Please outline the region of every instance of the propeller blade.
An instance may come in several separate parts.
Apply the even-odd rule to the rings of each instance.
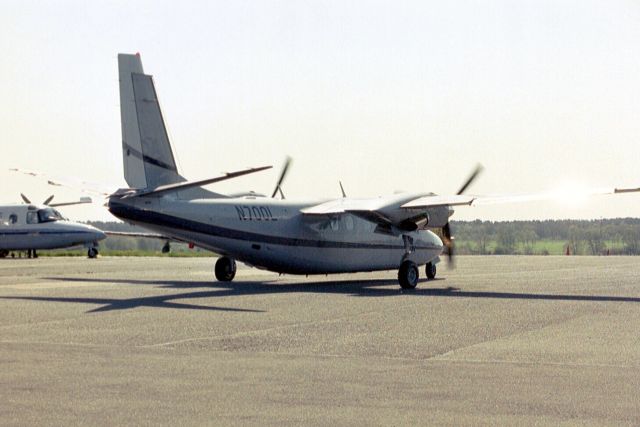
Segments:
[[[20,193],[20,195],[23,201],[28,204],[31,204],[31,201],[22,193]]]
[[[455,252],[455,247],[454,238],[452,235],[451,227],[448,221],[442,229],[444,239],[444,243],[447,248],[448,264],[449,268],[454,268],[455,264],[454,258]]]
[[[49,205],[49,203],[53,200],[54,196],[55,195],[51,195],[50,197],[46,199],[43,203],[45,205]]]
[[[345,198],[347,197],[345,191],[341,182],[340,180],[339,183],[342,194],[342,197]]]
[[[271,198],[275,198],[275,197],[279,190],[285,178],[289,168],[292,160],[291,157],[287,156],[284,164],[279,178],[272,194]]]
[[[443,235],[444,236],[446,241],[445,243],[451,240],[451,229],[450,224],[448,221],[442,229]]]
[[[456,195],[461,195],[473,182],[482,171],[484,167],[480,164],[478,164],[472,173],[458,191]]]

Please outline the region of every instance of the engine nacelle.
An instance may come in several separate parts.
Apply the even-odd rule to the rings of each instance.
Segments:
[[[427,220],[426,227],[435,228],[440,228],[445,226],[449,221],[449,217],[454,213],[453,209],[448,206],[440,206],[427,209]]]

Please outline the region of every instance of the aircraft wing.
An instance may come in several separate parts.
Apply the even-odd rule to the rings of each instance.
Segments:
[[[323,216],[334,216],[346,214],[355,215],[377,224],[387,229],[394,226],[406,229],[415,229],[417,223],[424,222],[426,209],[422,208],[415,209],[409,208],[402,208],[404,204],[418,198],[423,195],[409,194],[392,195],[394,196],[363,199],[355,199],[343,198],[331,200],[302,209],[301,213],[306,216],[316,217]],[[439,209],[439,216],[448,218],[448,207],[452,203],[469,203],[469,200],[454,197],[446,199],[440,196],[429,196],[435,199],[431,209]]]
[[[303,209],[300,211],[306,215],[332,215],[344,213],[352,211],[374,211],[382,209],[387,205],[386,200],[382,198],[362,199],[354,199],[342,198],[340,199],[330,200],[326,202]]]
[[[640,192],[640,187],[624,187],[622,188],[601,188],[597,189],[565,188],[537,193],[502,195],[444,195],[426,194],[418,195],[404,194],[385,198],[359,199],[352,199],[344,198],[327,201],[301,210],[303,215],[314,216],[334,216],[348,213],[359,216],[383,226],[393,226],[405,229],[413,229],[417,227],[443,227],[448,221],[448,217],[452,213],[449,208],[457,206],[475,206],[497,204],[554,200],[559,201],[581,200],[590,196]]]
[[[11,172],[19,173],[40,179],[46,182],[48,185],[56,187],[64,187],[79,191],[96,196],[108,196],[118,189],[117,187],[93,182],[86,181],[71,177],[67,177],[55,176],[37,171],[15,168],[10,168]]]
[[[427,208],[437,206],[459,206],[463,205],[476,206],[497,204],[527,202],[540,201],[551,201],[580,200],[591,196],[621,194],[625,193],[640,192],[640,188],[628,187],[630,188],[598,188],[594,189],[578,188],[561,188],[544,192],[534,193],[499,195],[478,195],[430,196],[426,196],[415,199],[401,206],[403,208]]]
[[[455,206],[472,205],[477,198],[477,196],[463,195],[450,195],[448,196],[433,195],[429,196],[423,196],[410,201],[402,205],[401,208],[406,209],[410,209],[429,208],[443,206]]]

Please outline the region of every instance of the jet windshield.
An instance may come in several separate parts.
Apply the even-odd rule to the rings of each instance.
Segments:
[[[46,208],[38,210],[38,219],[40,223],[56,221],[65,219],[58,211],[52,208]]]

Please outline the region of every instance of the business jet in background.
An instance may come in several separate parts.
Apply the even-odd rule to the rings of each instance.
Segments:
[[[89,225],[72,222],[63,217],[56,207],[87,203],[91,203],[91,198],[83,197],[80,201],[64,203],[51,203],[53,196],[49,197],[42,205],[34,204],[25,196],[21,194],[25,204],[18,204],[0,205],[0,258],[4,258],[16,251],[27,251],[27,256],[37,258],[37,250],[64,248],[76,246],[86,246],[88,258],[96,258],[98,254],[98,242],[107,237],[103,232]]]

